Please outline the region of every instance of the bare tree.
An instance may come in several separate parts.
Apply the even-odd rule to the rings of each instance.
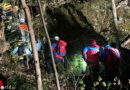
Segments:
[[[25,10],[27,18],[29,28],[30,32],[31,41],[32,45],[33,54],[35,62],[36,75],[37,81],[37,89],[39,90],[43,90],[41,76],[41,72],[39,62],[38,53],[36,45],[35,35],[34,32],[31,19],[30,11],[27,5],[26,4],[25,0],[21,0],[22,5]]]
[[[117,15],[115,3],[115,0],[111,0],[112,2],[112,7],[114,19],[115,29],[114,27],[115,33],[116,46],[118,49],[120,46],[120,44],[117,30],[118,30]]]
[[[38,0],[39,5],[42,19],[42,21],[45,31],[49,45],[51,54],[51,56],[53,67],[55,74],[57,86],[58,90],[60,90],[60,86],[58,77],[57,72],[57,71],[54,59],[53,52],[51,47],[51,43],[50,39],[46,25],[45,19],[43,13],[41,5],[40,0]]]

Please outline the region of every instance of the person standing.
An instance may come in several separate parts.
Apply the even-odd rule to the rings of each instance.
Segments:
[[[86,46],[83,50],[83,55],[84,59],[87,63],[89,66],[90,73],[89,77],[86,77],[85,79],[86,81],[85,82],[89,80],[91,81],[89,81],[90,83],[91,84],[94,86],[95,86],[99,84],[98,82],[99,68],[99,48],[100,48],[98,44],[97,45],[96,40],[90,40],[90,45]]]
[[[106,45],[104,49],[101,53],[100,59],[103,64],[104,64],[105,68],[104,73],[105,71],[105,76],[104,74],[105,77],[103,78],[107,81],[113,81],[114,77],[116,77],[118,74],[118,70],[120,58],[120,54],[118,49],[112,47],[108,44],[109,45]]]
[[[29,39],[28,32],[28,27],[25,23],[25,19],[24,18],[20,18],[20,24],[18,25],[19,29],[18,31],[19,35],[18,47],[19,46],[18,51],[19,61],[20,59],[23,63],[23,61],[25,54],[25,46],[26,46]]]
[[[60,64],[58,63],[62,64],[62,69],[64,69],[64,56],[66,56],[66,49],[67,43],[65,41],[61,40],[60,40],[59,36],[55,36],[54,39],[54,40],[51,47],[52,47],[53,55],[54,55],[54,59],[56,64]],[[49,60],[48,65],[48,67],[51,67],[52,62],[50,61],[52,60]],[[51,56],[50,53],[49,56]]]

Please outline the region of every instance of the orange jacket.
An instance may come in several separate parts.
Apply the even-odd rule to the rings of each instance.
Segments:
[[[28,26],[24,24],[21,24],[19,25],[20,29],[27,30],[28,30]]]

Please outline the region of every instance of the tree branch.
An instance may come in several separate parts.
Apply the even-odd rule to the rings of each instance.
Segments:
[[[125,39],[126,40],[122,42],[121,46],[123,47],[130,43],[130,35]]]
[[[43,13],[43,11],[41,5],[40,0],[37,0],[39,5],[40,11],[41,16],[43,25],[44,27],[47,38],[48,42],[50,48],[51,56],[53,67],[55,74],[56,81],[58,90],[60,90],[60,86],[58,77],[57,72],[57,71],[54,58],[53,51],[52,51],[50,38],[48,32],[46,25],[45,19]],[[55,1],[56,0],[54,0],[54,1]]]
[[[127,0],[120,2],[116,8],[117,9],[121,7],[129,5],[128,4],[128,0]]]

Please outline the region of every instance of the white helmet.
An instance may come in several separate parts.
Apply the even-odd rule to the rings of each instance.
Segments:
[[[54,39],[54,40],[59,41],[60,40],[59,36],[55,36]]]
[[[20,21],[20,23],[25,23],[25,19],[23,18],[21,18]]]

